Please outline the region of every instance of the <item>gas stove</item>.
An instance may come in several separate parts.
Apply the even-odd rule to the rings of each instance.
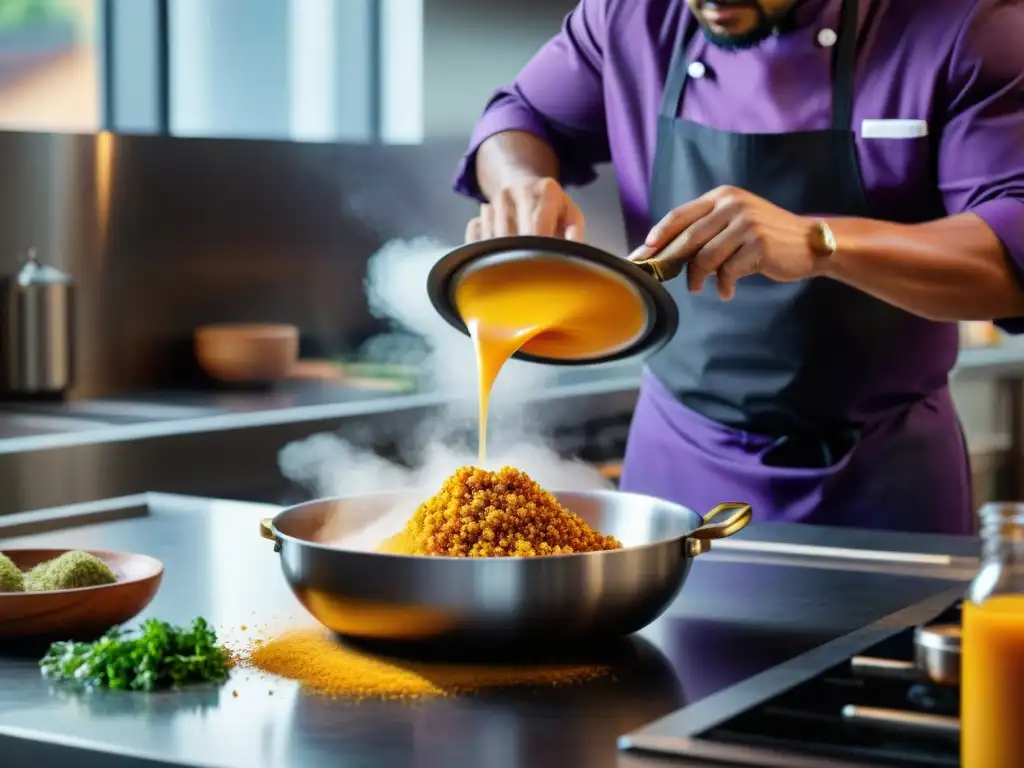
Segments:
[[[724,764],[797,768],[826,765],[844,768],[871,766],[959,766],[959,648],[960,600],[950,606],[948,594],[924,602],[704,700],[620,740],[621,748],[705,759]],[[924,618],[908,623],[915,611]]]

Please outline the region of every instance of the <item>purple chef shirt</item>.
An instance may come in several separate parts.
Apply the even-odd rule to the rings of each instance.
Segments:
[[[1004,244],[1020,275],[1024,273],[1024,4],[1018,0],[861,0],[853,126],[866,195],[877,219],[917,222],[939,202],[950,214],[971,211],[985,220]],[[567,17],[561,31],[532,58],[512,84],[497,91],[477,125],[456,180],[456,191],[480,199],[474,165],[476,147],[491,134],[513,129],[532,132],[550,141],[560,157],[562,182],[569,187],[594,180],[594,165],[612,161],[617,175],[630,243],[641,241],[650,227],[649,189],[661,95],[685,0],[582,0]],[[831,49],[818,42],[822,29],[837,30],[841,0],[802,0],[797,7],[795,28],[744,51],[722,51],[696,36],[687,58],[705,64],[706,75],[690,79],[682,102],[682,118],[732,132],[786,132],[829,128],[831,108]],[[908,139],[863,138],[860,127],[863,119],[927,120],[928,136]],[[1024,332],[1024,317],[999,323],[1014,333]]]

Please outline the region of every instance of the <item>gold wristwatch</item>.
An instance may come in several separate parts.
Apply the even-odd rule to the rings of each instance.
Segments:
[[[823,220],[816,220],[810,238],[812,251],[816,256],[826,258],[831,256],[835,253],[837,246],[834,235],[829,225]]]

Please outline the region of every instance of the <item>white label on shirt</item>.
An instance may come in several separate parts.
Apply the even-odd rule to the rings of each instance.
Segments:
[[[865,139],[908,139],[921,138],[928,135],[928,125],[925,120],[909,119],[864,119],[861,126],[861,137]]]

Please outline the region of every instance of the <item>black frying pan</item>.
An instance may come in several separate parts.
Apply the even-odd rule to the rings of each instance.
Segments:
[[[430,271],[427,283],[428,294],[435,309],[452,326],[468,336],[468,331],[454,304],[454,290],[462,276],[471,270],[484,269],[491,263],[505,262],[511,259],[539,259],[562,258],[580,261],[592,268],[606,270],[612,278],[625,281],[637,290],[646,310],[646,324],[644,330],[631,345],[602,355],[586,358],[546,358],[519,351],[512,356],[517,359],[554,365],[585,365],[615,361],[653,352],[660,348],[675,334],[678,324],[678,310],[668,291],[662,286],[653,265],[639,265],[588,244],[556,238],[533,236],[513,236],[483,240],[461,246],[440,259]]]

